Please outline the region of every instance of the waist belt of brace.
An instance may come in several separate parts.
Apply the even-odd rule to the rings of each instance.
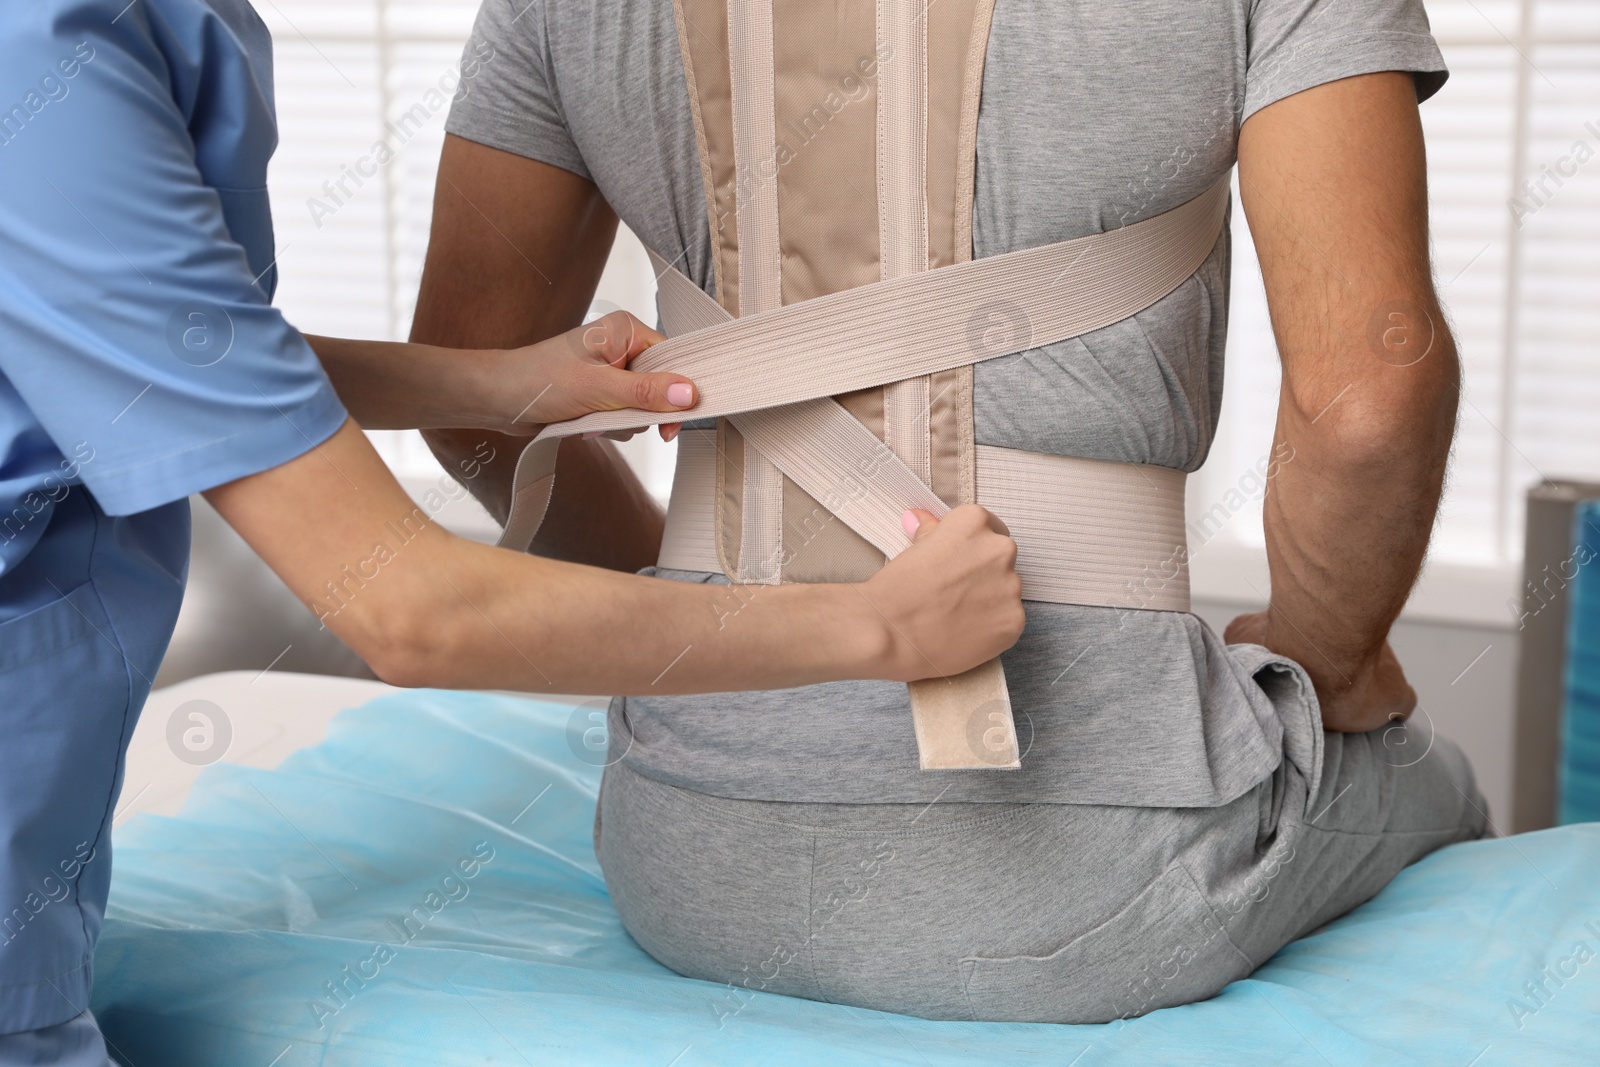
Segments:
[[[997,308],[1012,328],[1005,350],[1043,346],[1106,326],[1161,300],[1198,269],[1218,240],[1229,203],[1225,178],[1188,202],[1144,221],[1107,232],[885,280],[735,319],[696,285],[652,253],[659,275],[659,304],[668,340],[645,351],[632,364],[638,371],[674,370],[695,380],[701,399],[694,417],[727,417],[749,443],[829,512],[890,558],[909,546],[899,516],[911,506],[943,516],[950,509],[898,455],[831,397],[1002,356],[973,339]],[[1025,599],[1182,612],[1189,608],[1182,472],[1162,467],[1088,460],[980,446],[976,448],[976,498],[1009,525],[1018,545]],[[936,769],[1019,766],[1003,673],[995,660],[960,677],[913,683],[913,712],[923,768]],[[715,542],[717,434],[690,430],[682,435],[661,565],[690,570],[726,571]],[[617,430],[682,419],[680,415],[622,409],[546,427],[525,449],[516,468],[513,508],[500,544],[524,550],[532,543],[551,495],[559,439],[589,431]]]

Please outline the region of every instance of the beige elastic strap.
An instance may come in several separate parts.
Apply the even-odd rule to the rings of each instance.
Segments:
[[[638,371],[675,371],[695,380],[700,396],[693,418],[715,417],[851,392],[970,364],[1004,354],[985,349],[982,334],[992,315],[1001,308],[1027,348],[1043,346],[1104,327],[1149,306],[1175,289],[1204,262],[1221,231],[1229,200],[1226,178],[1207,191],[1162,215],[1110,231],[882,281],[720,323],[659,343],[638,356],[629,366]],[[684,412],[602,411],[544,428],[541,440],[683,420]],[[665,299],[668,279],[678,272],[653,255]],[[676,288],[703,291],[685,278]]]
[[[1050,455],[980,444],[976,449],[978,501],[1006,522],[1019,546],[1017,565],[1024,600],[1144,610],[1189,611],[1190,607],[1184,505],[1185,473],[1169,468]],[[660,566],[691,571],[720,572],[712,531],[715,478],[715,434],[709,431],[687,431],[681,436],[667,525],[659,560]]]
[[[736,213],[740,317],[765,313],[781,305],[781,258],[778,227],[772,0],[728,0],[728,15],[736,184]],[[775,585],[779,580],[782,546],[782,475],[757,446],[744,449],[740,548],[737,564],[739,581]]]
[[[822,505],[891,558],[910,545],[899,518],[905,508],[923,508],[940,517],[950,509],[904,462],[838,403],[826,398],[729,416],[734,425],[787,475]]]
[[[921,770],[966,769],[1020,769],[1020,756],[1007,683],[998,657],[959,675],[919,680],[910,684],[913,725],[919,752]]]
[[[1017,567],[1026,600],[1147,610],[1190,611],[1185,519],[1185,473],[1171,468],[1066,457],[979,444],[976,456],[979,501],[1006,522],[1019,546]]]
[[[717,444],[715,430],[684,429],[677,439],[677,460],[658,562],[660,567],[697,572],[720,573],[723,567],[717,555],[715,530]]]
[[[728,415],[743,437],[823,506],[891,558],[910,545],[898,516],[908,507],[922,507],[941,517],[949,507],[881,441],[834,400],[824,397],[794,404]],[[679,330],[703,329],[717,321],[729,321],[728,313],[684,275],[670,268],[652,252],[658,275],[658,301],[664,327],[675,336]],[[905,501],[897,508],[885,507],[884,501]]]
[[[927,47],[926,0],[877,0],[876,13],[880,52],[885,58],[880,66],[877,100],[877,194],[879,206],[880,277],[889,278],[922,272],[928,268],[927,147]]]
[[[1129,576],[1185,562],[1168,560],[1183,543],[1183,473],[1166,468],[1073,458],[980,446],[977,450],[978,500],[1011,525],[1024,554],[1036,553],[1037,566],[1019,555],[1019,571],[1034,570],[1036,600],[1181,610],[1188,609],[1186,576],[1163,575],[1163,589],[1146,597],[1133,597],[1126,586]],[[820,399],[733,414],[729,420],[791,479],[890,558],[910,545],[898,518],[904,508],[921,507],[940,517],[949,509],[890,449],[832,399]],[[710,323],[729,318],[727,312],[682,274],[668,270],[659,278],[658,299],[664,328],[675,337],[682,330],[707,330]],[[659,271],[666,264],[652,253]]]
[[[542,434],[524,447],[514,470],[512,504],[496,546],[529,551],[545,517],[552,494],[561,438],[547,437]]]

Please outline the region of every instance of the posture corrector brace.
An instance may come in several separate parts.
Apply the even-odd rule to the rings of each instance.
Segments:
[[[1151,610],[1189,610],[1183,472],[1168,468],[1057,456],[973,443],[972,364],[1093,331],[1137,313],[1169,294],[1201,266],[1219,239],[1228,209],[1227,179],[1164,214],[1105,232],[973,261],[971,225],[978,99],[993,0],[879,0],[873,5],[812,5],[794,0],[676,0],[675,12],[710,219],[716,301],[654,252],[665,340],[632,361],[638,371],[675,371],[695,380],[701,398],[693,416],[717,419],[716,429],[682,433],[660,566],[724,574],[746,584],[863,580],[910,544],[898,517],[914,506],[942,516],[954,505],[976,501],[1000,516],[1015,537],[1024,599]],[[923,769],[1018,768],[1020,758],[1004,673],[997,659],[959,675],[909,685],[913,724]],[[514,502],[500,545],[527,550],[548,506],[561,437],[682,420],[682,413],[602,412],[546,428],[526,447],[516,468]]]

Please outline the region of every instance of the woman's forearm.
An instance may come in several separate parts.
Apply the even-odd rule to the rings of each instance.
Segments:
[[[695,584],[639,577],[494,549],[442,535],[413,557],[386,594],[412,612],[388,612],[374,600],[365,607],[366,623],[382,629],[375,646],[385,679],[403,685],[636,695],[780,688],[857,678],[899,680],[956,675],[1000,653],[1016,639],[1023,624],[1014,542],[994,531],[992,515],[970,506],[951,513],[876,576],[864,583],[772,586]]]
[[[476,428],[525,435],[537,433],[545,424],[570,420],[595,411],[635,408],[650,412],[689,412],[699,400],[693,382],[673,372],[634,372],[626,368],[637,355],[664,338],[625,312],[615,312],[587,325],[531,345],[513,349],[459,349],[409,342],[381,342],[307,336],[345,405],[358,424],[368,429]]]
[[[381,342],[306,335],[347,410],[366,429],[412,429],[450,427],[493,428],[512,422],[517,413],[516,396],[523,387],[518,378],[524,376],[509,351],[494,349],[454,349],[408,342]],[[524,405],[534,400],[536,394],[525,398]]]
[[[729,587],[649,579],[454,541],[442,547],[432,589],[417,591],[436,606],[429,615],[387,634],[389,681],[400,685],[634,695],[779,688],[851,678],[885,677],[892,673],[893,633],[864,598],[841,585]]]
[[[320,620],[386,680],[403,685],[571,692],[683,692],[687,688],[787,685],[861,674],[860,663],[881,649],[881,628],[863,624],[865,605],[845,602],[838,587],[720,591],[711,587],[650,579],[483,546],[449,534],[404,493],[353,422],[311,452],[280,467],[208,491],[209,500]]]
[[[544,345],[513,350],[459,349],[416,343],[390,343],[308,336],[349,413],[365,429],[424,429],[438,459],[503,525],[509,512],[512,476],[527,436],[508,436],[498,430],[520,420],[522,434],[535,430],[541,417],[566,417],[573,411],[549,411],[559,391],[550,384],[560,374],[572,379],[573,361],[552,359],[551,346],[567,343],[560,337]],[[533,549],[543,556],[632,572],[656,562],[665,518],[611,442],[574,439],[563,442],[553,505]]]
[[[446,533],[404,493],[352,421],[319,447],[283,465],[206,492],[211,503],[315,614],[386,680],[402,685],[633,694],[777,688],[848,678],[910,679],[960,673],[1013,644],[1024,623],[1013,541],[994,530],[990,515],[970,505],[920,529],[915,543],[868,582],[857,585],[715,587],[640,577],[478,545]]]

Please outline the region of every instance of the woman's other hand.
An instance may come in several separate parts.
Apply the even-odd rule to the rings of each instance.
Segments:
[[[903,681],[958,674],[988,661],[1016,643],[1026,622],[1020,596],[1022,585],[1015,569],[1017,547],[1002,521],[977,504],[956,507],[941,520],[922,510],[908,511],[903,519],[914,543],[856,589],[889,630],[889,652],[883,677]]]

